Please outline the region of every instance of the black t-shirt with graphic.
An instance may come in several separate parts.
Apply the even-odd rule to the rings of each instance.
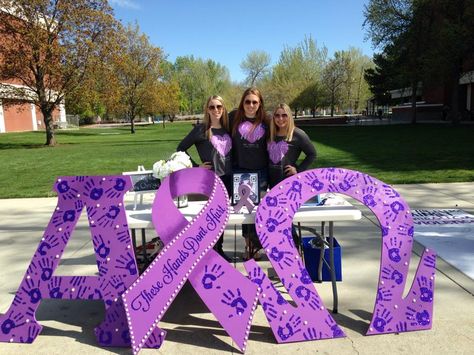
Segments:
[[[241,122],[237,128],[236,132],[232,137],[233,163],[234,167],[238,169],[255,170],[266,170],[268,166],[268,157],[266,144],[268,133],[268,128],[266,124],[262,123],[260,124],[252,130],[254,119],[247,118]]]
[[[316,151],[307,134],[302,130],[296,127],[291,141],[287,142],[283,136],[276,136],[274,142],[269,142],[267,148],[268,148],[269,162],[269,184],[271,188],[286,178],[284,170],[285,166],[289,165],[294,166],[298,172],[305,171],[316,158]],[[302,151],[306,156],[302,162],[298,165],[296,163]]]
[[[223,128],[211,128],[212,134],[210,140],[206,138],[205,132],[205,128],[203,124],[197,124],[185,138],[180,143],[177,148],[177,151],[185,151],[185,152],[195,144],[197,151],[202,163],[207,162],[212,162],[213,170],[218,176],[231,175],[232,171],[232,141],[227,131]],[[192,159],[193,166],[197,166],[199,165]]]

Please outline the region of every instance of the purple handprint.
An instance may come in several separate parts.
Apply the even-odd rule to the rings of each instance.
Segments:
[[[114,221],[118,215],[121,209],[117,206],[115,206],[111,205],[106,213],[100,217],[99,217],[97,221],[100,226],[104,227],[108,227],[113,225]]]
[[[38,248],[38,251],[41,256],[45,256],[50,249],[57,247],[60,244],[56,235],[49,235],[44,238],[43,239]]]
[[[398,214],[406,209],[404,207],[399,201],[394,201],[389,205],[390,209],[384,212],[384,216],[385,215],[387,219],[391,219],[393,223],[398,217]]]
[[[362,190],[363,197],[363,201],[366,206],[370,207],[374,207],[378,204],[377,203],[374,196],[377,193],[378,189],[373,187],[374,186],[368,186]]]
[[[424,326],[428,325],[430,322],[430,314],[425,310],[418,312],[414,309],[410,307],[407,307],[407,312],[405,313],[407,317],[406,319],[412,322],[409,323],[413,326],[419,325]]]
[[[357,185],[353,184],[354,182],[357,178],[358,177],[357,174],[350,173],[346,173],[344,177],[342,182],[338,183],[340,184],[338,185],[341,190],[345,192],[352,188],[356,186]]]
[[[300,285],[295,289],[295,293],[298,298],[305,301],[314,311],[320,307],[320,300],[318,296],[312,291],[304,286]],[[302,305],[304,306],[304,302]]]
[[[127,256],[121,255],[116,259],[117,266],[115,268],[127,270],[131,276],[138,274],[137,273],[137,271],[136,262],[134,258],[130,253],[131,252],[127,252],[126,255]]]
[[[292,252],[282,251],[278,250],[276,247],[272,247],[272,248],[268,256],[273,260],[279,264],[280,268],[284,268],[283,267],[281,263],[285,264],[287,266],[291,266],[294,262],[293,258],[289,257],[293,254]]]
[[[53,263],[50,258],[42,258],[39,262],[39,264],[41,268],[41,280],[43,281],[47,281],[51,279],[53,272]]]
[[[222,266],[218,264],[214,264],[211,269],[212,270],[208,270],[209,265],[205,265],[205,273],[201,281],[204,288],[205,289],[212,289],[214,285],[214,282],[219,278],[224,275],[224,271],[221,271],[222,267]],[[220,289],[222,287],[218,286],[217,285],[216,289]]]
[[[71,200],[77,198],[78,191],[74,188],[70,187],[67,181],[62,181],[60,178],[57,185],[56,185],[59,196],[66,200]]]
[[[282,218],[284,214],[281,210],[275,213],[275,216],[272,217],[272,211],[269,211],[269,216],[266,221],[265,224],[266,228],[268,232],[273,233],[279,225],[285,222],[287,218]]]
[[[391,312],[386,309],[384,309],[380,314],[380,309],[377,309],[376,314],[376,316],[373,322],[373,327],[379,332],[383,332],[385,328],[385,326],[393,320],[393,318],[391,314]]]
[[[376,300],[379,301],[391,301],[393,297],[393,294],[391,290],[384,287],[380,287],[382,288],[378,288]]]
[[[314,172],[308,173],[305,178],[305,184],[317,191],[319,191],[323,189],[324,187],[324,183],[319,180],[317,175]]]
[[[249,274],[249,279],[254,283],[261,287],[264,280],[266,276],[262,271],[263,270],[259,267],[255,267]]]
[[[282,341],[285,341],[291,337],[295,334],[301,331],[301,318],[298,316],[292,315],[284,327],[280,326],[278,328],[278,332],[277,330],[278,335]]]
[[[298,180],[297,182],[296,180],[291,182],[291,186],[289,190],[286,193],[287,197],[293,201],[301,200],[302,196],[302,185]]]
[[[101,234],[100,234],[96,236],[93,236],[93,243],[95,252],[100,258],[104,259],[108,256],[110,252],[110,248],[106,246],[103,239]],[[108,244],[110,244],[110,242],[108,239]]]
[[[391,280],[395,281],[395,283],[399,285],[403,283],[403,274],[398,271],[399,270],[394,269],[392,265],[387,266],[389,267],[383,267],[382,272],[382,278],[386,280]]]
[[[7,319],[1,324],[0,328],[3,334],[8,334],[10,333],[12,329],[22,326],[26,322],[20,323],[24,318],[24,314],[20,313],[15,314],[13,310],[11,312]]]
[[[243,313],[247,308],[248,307],[246,302],[241,296],[241,292],[239,288],[237,288],[237,294],[235,294],[230,289],[223,293],[223,299],[221,299],[221,302],[231,307],[235,310],[235,314],[229,314],[229,318],[231,318],[235,315],[241,316]]]
[[[417,282],[419,286],[420,298],[421,301],[426,302],[432,302],[433,300],[433,283],[432,281],[427,279],[425,276],[422,276],[417,278]]]
[[[109,198],[115,198],[119,197],[123,195],[123,192],[126,186],[126,182],[124,179],[120,178],[116,178],[114,186],[106,190],[106,196]]]
[[[392,237],[391,239],[390,237],[390,245],[387,245],[387,243],[384,243],[385,247],[388,249],[387,253],[390,260],[397,263],[401,261],[400,249],[403,244],[403,242],[398,240],[396,237]]]
[[[63,292],[61,292],[61,290],[62,278],[58,277],[59,278],[53,278],[51,282],[48,285],[49,294],[50,298],[57,299],[62,299],[63,295]],[[68,291],[67,287],[64,291]]]
[[[27,287],[28,288],[26,288],[22,286],[22,290],[30,297],[30,301],[33,305],[34,304],[38,303],[42,298],[42,296],[41,292],[39,288],[40,282],[38,279],[35,285],[35,282],[31,279],[27,278],[25,283]]]

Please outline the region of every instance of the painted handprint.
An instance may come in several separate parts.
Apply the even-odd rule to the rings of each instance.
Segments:
[[[30,297],[30,301],[33,305],[37,303],[42,299],[42,295],[39,287],[40,285],[40,281],[38,280],[36,281],[30,278],[26,278],[24,285],[20,288]]]
[[[424,326],[425,326],[431,323],[430,314],[425,310],[423,310],[419,312],[414,309],[411,307],[407,307],[406,318],[409,322],[410,320],[410,325],[415,326],[419,325]]]
[[[265,222],[265,226],[267,230],[269,233],[273,233],[279,225],[280,225],[286,221],[283,211],[280,210],[275,212],[274,216],[272,216],[272,211],[270,211],[268,217]]]
[[[99,234],[93,236],[93,243],[95,252],[100,258],[105,259],[110,253],[110,247],[107,247],[101,234]],[[110,241],[108,241],[109,246],[110,245]]]
[[[278,329],[278,335],[282,341],[286,341],[297,333],[301,331],[301,317],[293,315],[292,315],[284,326],[279,326]]]
[[[208,268],[209,265],[205,265],[205,273],[201,281],[204,288],[208,290],[212,289],[214,285],[214,282],[219,278],[224,275],[224,271],[222,270],[222,266],[218,264],[214,264],[210,270]],[[221,287],[216,285],[216,289],[220,289]]]
[[[377,296],[376,300],[384,302],[385,301],[391,301],[393,297],[393,294],[391,290],[384,287],[380,287],[377,292]]]
[[[332,316],[328,314],[325,320],[325,324],[328,326],[331,331],[334,338],[343,337],[344,337],[344,333],[341,329],[337,324]]]
[[[321,191],[324,187],[325,186],[323,182],[319,180],[318,176],[313,172],[309,172],[305,177],[305,184],[316,191]]]
[[[53,263],[51,259],[51,258],[46,257],[41,259],[40,258],[39,264],[41,268],[41,280],[43,281],[47,281],[51,279],[53,272]]]
[[[422,276],[417,278],[417,282],[419,286],[419,297],[422,302],[432,302],[433,300],[433,282],[425,277],[423,276]],[[417,295],[416,292],[415,295]]]
[[[21,326],[25,324],[27,322],[25,321],[24,320],[24,315],[21,313],[16,313],[12,311],[10,313],[5,315],[6,319],[1,324],[0,328],[3,334],[9,334],[13,329]]]
[[[402,241],[397,239],[397,237],[391,237],[389,240],[389,244],[385,243],[384,244],[387,249],[387,254],[390,260],[396,263],[398,263],[401,261],[402,257],[400,254],[400,250],[403,244],[403,242]],[[406,253],[405,255],[402,256],[406,256]]]
[[[221,302],[227,305],[233,309],[231,313],[229,314],[229,318],[231,318],[236,315],[241,316],[244,312],[248,306],[246,302],[241,296],[241,292],[239,288],[238,287],[235,294],[232,290],[227,290],[227,291],[223,293],[223,297],[221,300]]]
[[[126,181],[122,178],[115,178],[115,184],[111,187],[106,190],[106,196],[109,198],[117,198],[123,196],[124,191],[126,187]]]
[[[358,176],[358,174],[350,173],[346,173],[343,178],[342,182],[340,182],[338,186],[341,191],[345,192],[356,186],[355,181],[357,180]]]
[[[137,273],[137,268],[136,261],[132,254],[130,252],[126,252],[126,254],[119,255],[119,257],[115,260],[118,265],[115,267],[118,269],[122,269],[127,271],[131,275],[136,275]]]
[[[292,181],[290,187],[286,193],[286,194],[290,200],[294,201],[292,202],[299,201],[302,199],[302,184],[298,181]]]
[[[385,217],[393,222],[398,218],[399,214],[405,210],[405,207],[399,201],[395,201],[388,205],[384,205],[390,207],[384,213]]]
[[[383,309],[380,313],[380,309],[377,309],[375,314],[376,316],[372,323],[373,327],[379,332],[384,332],[385,328],[393,319],[391,312],[384,308]]]
[[[382,279],[387,280],[393,280],[396,284],[400,285],[402,284],[404,279],[403,274],[396,270],[393,266],[389,264],[388,266],[383,267],[381,274],[382,274]]]
[[[363,199],[364,204],[369,207],[374,207],[378,204],[377,203],[374,196],[376,195],[378,190],[376,187],[372,186],[369,186],[362,189]]]
[[[280,268],[283,268],[283,264],[287,266],[291,266],[294,261],[292,257],[291,259],[292,252],[290,251],[284,251],[280,250],[276,247],[272,247],[269,254],[268,255],[269,258],[273,260],[278,264]]]

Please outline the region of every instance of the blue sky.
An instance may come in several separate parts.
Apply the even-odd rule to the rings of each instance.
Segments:
[[[209,58],[226,66],[229,70],[233,81],[242,81],[245,77],[240,68],[241,61],[253,50],[262,50],[271,54],[272,64],[276,63],[282,50],[286,46],[293,47],[310,35],[316,40],[319,46],[326,45],[331,56],[334,51],[347,49],[351,46],[360,48],[363,53],[371,57],[373,52],[370,41],[364,41],[365,31],[362,26],[364,20],[363,9],[368,0],[249,0],[226,1],[202,0],[108,0],[114,9],[116,18],[121,20],[124,24],[137,22],[142,32],[149,36],[151,43],[162,48],[172,62],[178,56],[191,55],[205,59]]]

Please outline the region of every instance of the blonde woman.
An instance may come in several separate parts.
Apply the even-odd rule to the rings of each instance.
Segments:
[[[294,120],[290,107],[286,104],[279,104],[274,111],[272,119],[270,123],[270,134],[267,146],[269,158],[269,165],[268,169],[269,179],[269,186],[272,188],[287,177],[294,175],[298,172],[306,170],[316,158],[316,151],[311,141],[305,132],[295,126]],[[305,155],[304,160],[299,164],[296,163],[302,151]]]
[[[204,118],[202,124],[196,124],[191,131],[178,145],[177,150],[186,152],[193,146],[195,146],[201,161],[201,165],[192,160],[193,166],[199,166],[204,168],[213,170],[221,179],[224,182],[230,197],[232,193],[231,183],[232,177],[232,140],[229,134],[229,125],[228,114],[223,99],[219,96],[215,95],[209,97],[204,106]],[[223,241],[223,235],[215,245],[216,251],[224,257],[227,261],[231,261],[225,254],[222,247]]]

